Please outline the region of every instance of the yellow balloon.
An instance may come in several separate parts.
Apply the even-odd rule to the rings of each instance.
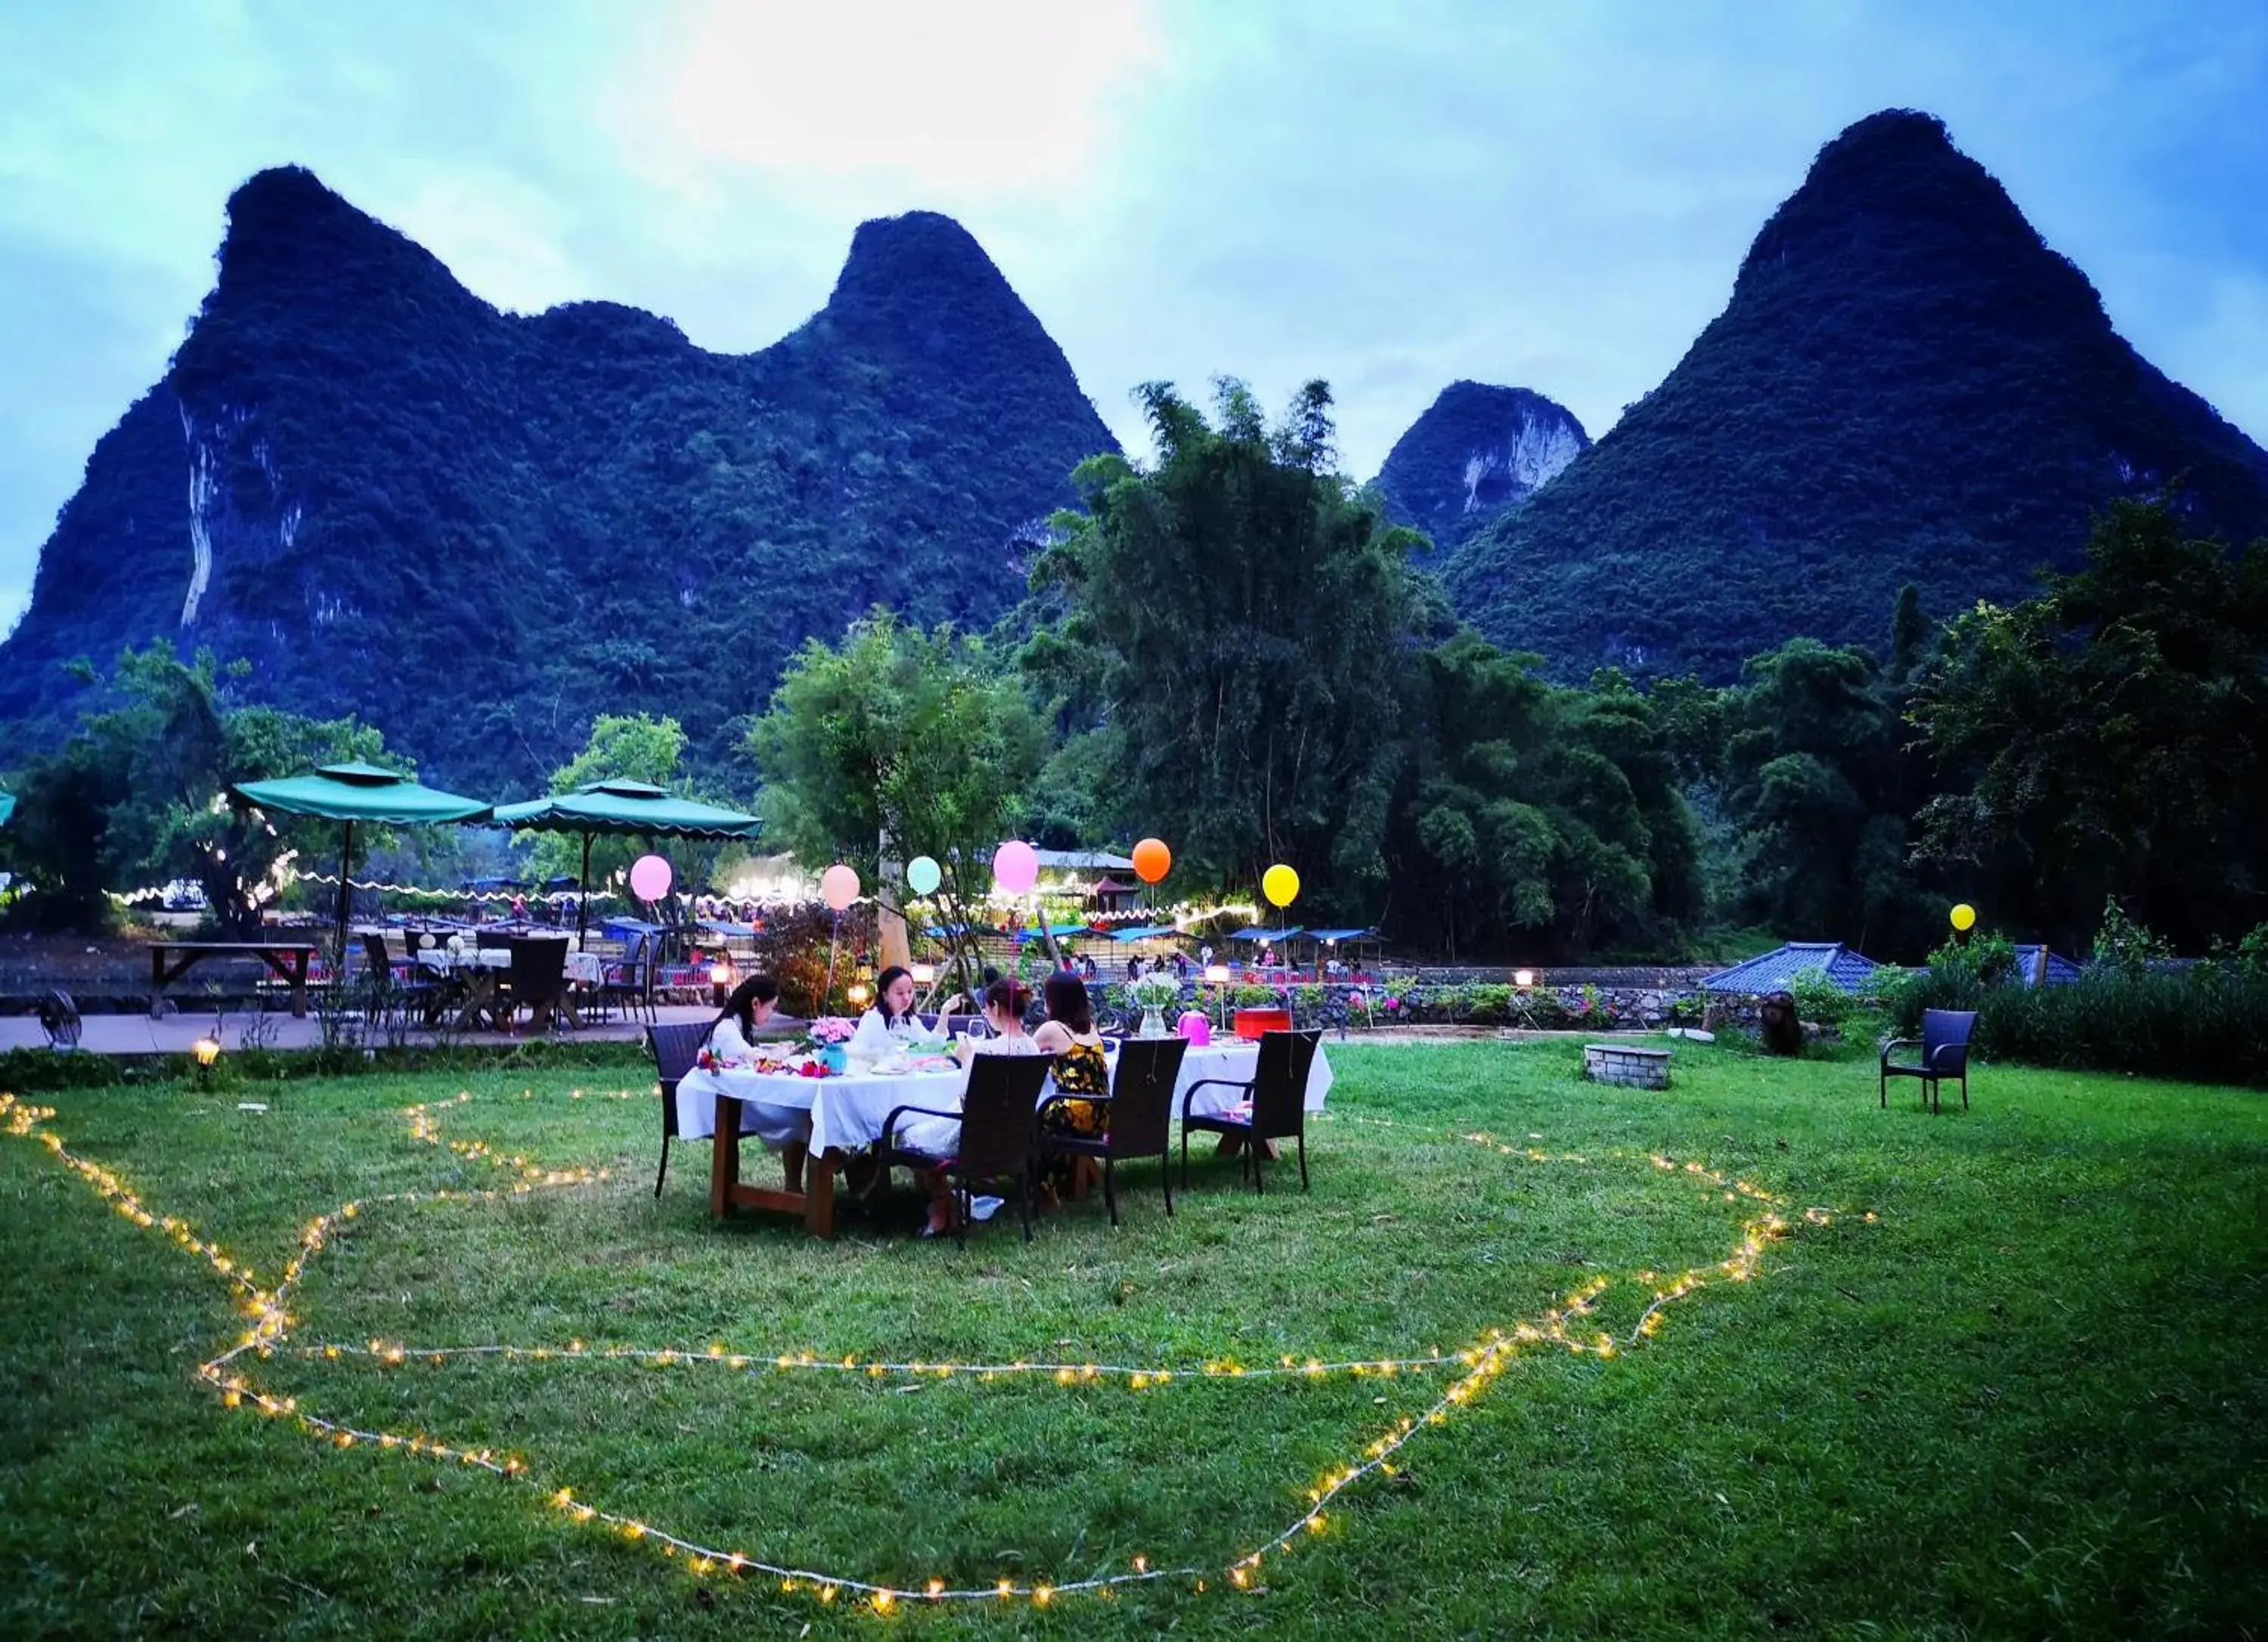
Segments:
[[[1977,910],[1969,903],[1959,903],[1951,908],[1950,920],[1953,926],[1956,931],[1965,931],[1972,928],[1977,920]]]
[[[1288,907],[1300,893],[1300,880],[1296,871],[1286,865],[1279,864],[1269,867],[1263,876],[1262,887],[1265,899],[1279,909]]]

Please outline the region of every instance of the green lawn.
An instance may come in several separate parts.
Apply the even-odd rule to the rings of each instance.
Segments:
[[[1008,1217],[961,1251],[913,1241],[909,1196],[821,1245],[781,1222],[709,1223],[703,1147],[682,1148],[657,1204],[653,1100],[637,1069],[42,1096],[55,1116],[0,1138],[0,1635],[864,1636],[895,1629],[1094,1637],[1183,1633],[1978,1636],[2249,1635],[2268,1609],[2267,1101],[2252,1093],[1996,1067],[1977,1075],[1974,1111],[1931,1118],[1907,1088],[1878,1111],[1869,1058],[1782,1063],[1683,1044],[1666,1094],[1585,1084],[1576,1045],[1332,1046],[1339,1082],[1311,1140],[1314,1188],[1254,1197],[1211,1162],[1168,1221],[1148,1166],[1130,1170],[1116,1233],[1086,1204],[1046,1219],[1028,1249]],[[290,1332],[220,1372],[328,1426],[227,1405],[198,1370],[251,1326],[225,1276],[108,1205],[41,1138],[50,1135],[273,1287],[313,1220],[353,1201],[286,1299]],[[688,1566],[666,1541],[896,1589],[1062,1587],[1166,1569],[1154,1581],[877,1612],[858,1591]],[[1127,1374],[869,1373],[873,1363],[1107,1365]],[[1412,1420],[1414,1435],[1302,1527],[1314,1491]],[[577,1340],[580,1359],[487,1353],[387,1365],[368,1346],[561,1348]],[[379,1433],[487,1452],[514,1476],[372,1444]],[[526,1168],[605,1168],[604,1181],[481,1197],[520,1179]],[[1290,1530],[1295,1549],[1266,1552],[1241,1593],[1233,1566]],[[1656,1296],[1695,1271],[1708,1280],[1639,1325]],[[1397,1373],[1304,1373],[1306,1366],[1392,1359]],[[1776,1215],[1789,1229],[1742,1259],[1749,1227]],[[1494,1329],[1516,1348],[1467,1366]],[[558,1490],[644,1535],[560,1506]],[[851,1370],[776,1365],[804,1352]]]

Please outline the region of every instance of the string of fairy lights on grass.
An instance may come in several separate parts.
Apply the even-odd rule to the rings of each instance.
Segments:
[[[1111,1595],[1121,1587],[1171,1579],[1202,1592],[1218,1579],[1240,1591],[1256,1587],[1266,1560],[1324,1532],[1338,1498],[1373,1475],[1393,1475],[1403,1447],[1476,1399],[1520,1357],[1548,1350],[1609,1359],[1657,1332],[1667,1307],[1719,1281],[1746,1282],[1757,1276],[1766,1250],[1800,1225],[1830,1226],[1834,1211],[1811,1207],[1790,1219],[1775,1193],[1702,1164],[1647,1152],[1650,1166],[1735,1204],[1746,1199],[1756,1208],[1726,1260],[1669,1275],[1640,1270],[1633,1278],[1652,1293],[1626,1339],[1597,1329],[1597,1303],[1616,1279],[1595,1277],[1536,1320],[1494,1329],[1456,1352],[1347,1360],[1282,1358],[1273,1365],[1212,1359],[1195,1368],[1022,1360],[985,1364],[905,1362],[810,1352],[736,1352],[718,1341],[698,1349],[609,1344],[412,1346],[382,1340],[287,1346],[295,1320],[286,1297],[336,1233],[372,1207],[504,1201],[541,1190],[606,1182],[608,1169],[543,1167],[482,1141],[446,1138],[440,1116],[471,1102],[471,1092],[406,1109],[410,1138],[510,1176],[499,1187],[396,1193],[350,1201],[307,1222],[274,1289],[261,1288],[253,1270],[176,1216],[154,1214],[115,1173],[74,1153],[47,1126],[55,1112],[0,1092],[0,1133],[36,1140],[134,1226],[160,1233],[228,1282],[248,1323],[231,1345],[195,1371],[225,1405],[286,1420],[312,1439],[340,1449],[364,1447],[471,1468],[541,1490],[546,1505],[567,1522],[598,1526],[630,1543],[652,1544],[695,1575],[760,1576],[828,1605],[845,1599],[886,1615],[904,1605],[958,1602],[1049,1603],[1071,1594]],[[870,1378],[1002,1379],[1042,1375],[1066,1388],[1117,1383],[1133,1390],[1225,1380],[1256,1381],[1453,1373],[1454,1378],[1426,1409],[1401,1418],[1307,1490],[1307,1508],[1272,1536],[1220,1566],[1156,1566],[1137,1556],[1126,1569],[1056,1584],[1005,1579],[989,1586],[892,1585],[776,1564],[740,1550],[712,1547],[580,1499],[571,1488],[539,1482],[526,1458],[489,1447],[461,1447],[422,1433],[365,1430],[324,1416],[255,1385],[238,1365],[247,1354],[267,1360],[282,1352],[305,1358],[364,1359],[386,1366],[473,1359],[712,1366],[748,1373],[808,1371]],[[1455,1137],[1490,1152],[1536,1162],[1590,1163],[1587,1154],[1517,1145],[1484,1131]]]

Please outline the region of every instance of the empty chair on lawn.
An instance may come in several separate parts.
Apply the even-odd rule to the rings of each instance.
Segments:
[[[1977,1013],[1933,1009],[1925,1011],[1922,1038],[1891,1040],[1881,1050],[1878,1083],[1881,1105],[1886,1108],[1888,1079],[1893,1076],[1915,1078],[1922,1080],[1923,1093],[1933,1115],[1940,1111],[1940,1085],[1942,1079],[1958,1080],[1964,1111],[1969,1106],[1966,1071],[1969,1045]],[[1893,1052],[1905,1048],[1921,1050],[1920,1064],[1894,1062]]]
[[[1261,1036],[1255,1077],[1248,1080],[1207,1079],[1193,1083],[1182,1097],[1181,1150],[1183,1187],[1188,1188],[1188,1140],[1192,1129],[1241,1138],[1242,1165],[1258,1191],[1264,1191],[1262,1177],[1264,1144],[1274,1139],[1296,1138],[1303,1191],[1309,1185],[1304,1144],[1305,1100],[1321,1033],[1314,1028],[1300,1031],[1269,1031]],[[1211,1086],[1239,1089],[1245,1098],[1237,1105],[1219,1112],[1196,1114],[1191,1108],[1198,1091]]]

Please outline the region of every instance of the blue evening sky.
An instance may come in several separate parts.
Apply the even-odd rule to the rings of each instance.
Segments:
[[[1316,374],[1338,391],[1344,466],[1364,478],[1442,386],[1460,377],[1530,387],[1567,403],[1595,436],[1664,375],[1727,298],[1742,250],[1825,140],[1881,107],[1929,108],[2102,291],[2112,319],[2142,351],[2264,443],[2268,435],[2268,3],[1974,4],[1949,0],[1627,0],[1627,4],[1138,0],[881,4],[856,0],[8,0],[0,6],[0,630],[20,611],[39,549],[95,440],[158,378],[210,282],[228,191],[259,167],[293,161],[435,251],[475,292],[508,309],[603,297],[667,314],[705,347],[746,351],[771,342],[821,305],[859,219],[924,206],[966,223],[1063,347],[1104,418],[1139,448],[1129,391],[1142,379],[1242,375],[1272,404]]]

